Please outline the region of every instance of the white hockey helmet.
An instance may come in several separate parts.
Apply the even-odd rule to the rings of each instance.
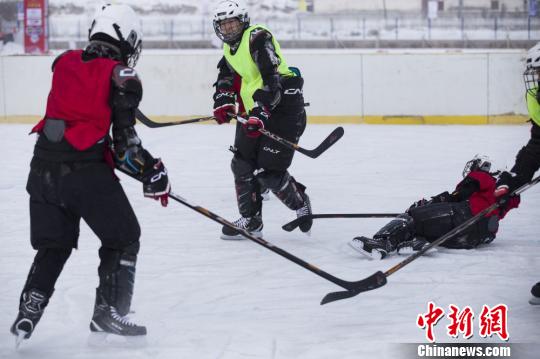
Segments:
[[[524,79],[527,92],[534,96],[539,86],[540,78],[540,42],[534,46],[530,49],[528,51],[526,59],[526,69],[524,73]]]
[[[471,160],[467,162],[464,168],[463,173],[463,177],[466,177],[469,173],[473,171],[477,171],[490,172],[492,164],[492,162],[488,156],[487,156],[476,154]]]
[[[245,29],[249,28],[250,21],[249,14],[246,6],[242,0],[222,0],[217,5],[214,11],[213,25],[217,36],[226,43],[231,45],[239,41]],[[239,21],[234,21],[236,19]]]
[[[131,67],[135,66],[142,50],[142,34],[140,21],[137,15],[130,6],[122,4],[106,4],[101,7],[95,16],[89,29],[89,40],[104,42],[116,48],[119,52],[121,56],[122,62]]]

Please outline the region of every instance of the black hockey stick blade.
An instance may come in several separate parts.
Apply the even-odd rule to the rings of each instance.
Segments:
[[[290,232],[294,230],[301,224],[309,219],[328,218],[340,219],[345,218],[393,218],[398,216],[402,213],[361,213],[355,214],[353,213],[339,214],[315,214],[307,215],[299,217],[292,221],[282,226],[283,230]]]
[[[282,226],[282,229],[288,232],[290,232],[294,230],[301,224],[305,221],[306,221],[312,218],[312,216],[308,215],[304,216],[302,216]]]
[[[213,116],[204,117],[191,119],[183,120],[168,122],[156,122],[151,120],[138,109],[136,111],[136,117],[141,123],[150,128],[158,128],[172,126],[187,124],[208,121],[215,119]]]
[[[350,289],[346,291],[333,292],[328,294],[322,299],[321,304],[322,305],[336,301],[351,298],[363,292],[373,290],[379,288],[383,286],[387,283],[386,275],[382,271],[378,271],[370,276],[362,280],[355,282],[350,282]]]
[[[332,131],[319,146],[312,150],[308,150],[297,146],[296,150],[301,153],[311,158],[316,158],[326,151],[344,136],[344,131],[343,127],[338,127]]]

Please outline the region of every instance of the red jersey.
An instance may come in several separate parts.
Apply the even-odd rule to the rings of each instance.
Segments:
[[[468,199],[472,215],[475,215],[496,202],[494,194],[496,187],[496,179],[489,173],[482,171],[471,171],[467,177],[474,179],[479,184],[479,189],[472,194]],[[513,197],[505,210],[502,214],[498,209],[488,214],[488,216],[498,215],[501,220],[508,212],[508,211],[519,206],[519,197]],[[459,190],[459,183],[455,190]]]
[[[111,78],[114,67],[122,63],[106,58],[98,58],[86,62],[82,60],[82,50],[67,51],[58,58],[53,66],[53,73],[52,86],[48,98],[45,117],[33,128],[32,132],[41,132],[47,118],[63,120],[66,126],[64,134],[64,138],[76,149],[80,151],[88,149],[108,134],[111,122],[112,111],[109,104],[111,84]]]

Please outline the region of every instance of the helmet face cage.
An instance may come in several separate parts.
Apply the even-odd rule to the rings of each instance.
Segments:
[[[540,77],[540,42],[538,44],[529,49],[526,58],[526,69],[523,75],[526,89],[528,94],[535,96],[539,87]]]
[[[463,177],[467,177],[472,171],[477,171],[490,172],[492,163],[490,159],[486,156],[475,155],[475,157],[466,163],[466,164],[463,171]]]
[[[538,91],[538,89],[540,85],[540,68],[529,67],[525,71],[523,75],[524,80],[527,93],[534,97]]]
[[[115,23],[113,26],[115,30],[120,41],[120,49],[123,61],[127,66],[131,67],[135,67],[138,60],[140,56],[142,49],[142,42],[135,30],[131,30],[127,38],[124,38],[119,26]]]

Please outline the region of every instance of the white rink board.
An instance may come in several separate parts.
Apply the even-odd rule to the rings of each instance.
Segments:
[[[3,84],[2,89],[5,100],[5,116],[30,115],[44,115],[48,93],[50,89],[52,76],[51,67],[54,57],[48,56],[7,56],[3,58],[4,65],[2,77]]]
[[[524,87],[522,81],[524,51],[455,52],[433,51],[390,51],[386,52],[331,50],[284,50],[289,65],[299,67],[305,78],[305,99],[311,104],[307,113],[312,116],[363,116],[382,115],[394,116],[407,115],[428,116],[432,115],[457,116],[516,114],[527,114],[523,99]],[[213,85],[217,75],[216,65],[220,57],[220,51],[199,51],[153,52],[144,53],[137,68],[143,81],[144,93],[141,109],[149,115],[190,115],[211,113]],[[0,91],[6,102],[3,115],[42,115],[45,109],[45,103],[50,84],[50,67],[54,56],[3,57],[4,63]]]

